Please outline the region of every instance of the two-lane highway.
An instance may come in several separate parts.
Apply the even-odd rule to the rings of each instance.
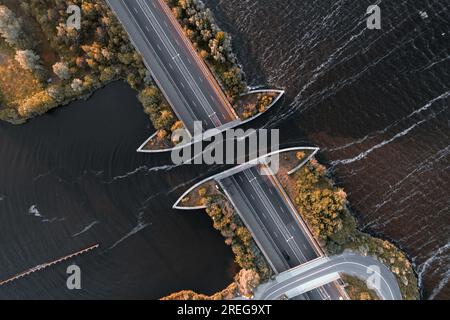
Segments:
[[[180,26],[163,0],[106,0],[120,20],[134,45],[141,54],[146,65],[161,90],[176,114],[193,136],[195,121],[202,121],[204,130],[220,127],[236,120],[236,116],[220,88],[183,33]],[[246,204],[245,209],[256,216],[248,218],[262,223],[258,224],[266,229],[267,236],[258,244],[270,254],[272,262],[279,271],[283,271],[318,256],[303,229],[288,215],[289,209],[283,197],[275,192],[268,181],[264,181],[257,171],[245,170],[241,174],[247,178],[242,181],[238,178],[230,182],[228,188],[238,190],[242,199],[239,205]],[[306,294],[307,298],[318,299],[336,298],[337,294],[333,288],[322,287]],[[254,179],[255,182],[245,182]]]
[[[312,238],[291,208],[272,177],[261,174],[258,167],[254,167],[242,171],[224,179],[220,180],[220,184],[253,234],[256,241],[263,242],[262,248],[267,258],[276,272],[282,272],[317,258],[321,255]],[[303,295],[309,299],[339,299],[342,295],[336,284],[331,283],[308,292]]]
[[[349,274],[369,283],[376,292],[379,297],[384,300],[402,300],[402,295],[398,283],[394,274],[382,263],[372,257],[351,253],[344,253],[337,256],[317,259],[308,264],[303,265],[285,272],[274,280],[256,292],[256,299],[272,300],[290,292],[302,292],[302,290],[308,290],[308,287],[314,287],[314,283],[318,283],[322,279],[326,282],[328,277],[341,273]]]
[[[142,55],[144,61],[161,90],[179,118],[192,135],[194,131],[194,121],[202,121],[204,130],[218,127],[229,122],[237,120],[232,108],[208,70],[191,45],[185,38],[178,23],[172,16],[170,10],[164,2],[159,0],[107,0],[109,4],[125,27],[133,43]]]

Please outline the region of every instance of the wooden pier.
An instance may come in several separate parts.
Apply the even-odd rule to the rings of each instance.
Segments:
[[[34,273],[42,270],[65,261],[72,258],[76,257],[93,250],[97,249],[99,246],[99,244],[96,244],[84,249],[78,251],[47,263],[41,264],[25,271],[15,275],[7,279],[0,282],[0,286],[2,286],[22,278]]]

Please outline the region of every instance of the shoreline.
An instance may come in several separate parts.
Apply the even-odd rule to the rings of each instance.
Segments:
[[[96,91],[109,83],[119,80],[128,80],[118,75],[117,78],[109,79],[107,81],[96,84],[86,92],[81,93],[72,96],[68,95],[66,96],[59,102],[55,100],[54,103],[48,104],[43,104],[29,112],[29,116],[21,118],[19,112],[16,114],[20,117],[13,119],[9,119],[12,121],[16,121],[16,124],[22,124],[28,120],[46,112],[57,107],[65,106],[66,105],[74,100],[87,99]],[[357,249],[361,249],[360,247],[365,245],[362,238],[369,237],[369,241],[382,241],[376,245],[382,248],[387,241],[385,250],[390,250],[397,251],[404,255],[404,252],[390,241],[380,239],[369,234],[361,232],[356,227],[355,234],[358,238],[358,241],[363,241]],[[349,214],[351,218],[355,219],[353,214],[349,208],[345,208],[346,214]],[[330,177],[329,185],[333,188],[334,182]],[[215,77],[218,78],[217,74],[212,70],[211,70]],[[352,247],[349,243],[349,247],[355,249],[358,247]],[[223,86],[223,83],[217,79],[219,83]],[[411,267],[416,277],[415,271],[411,265]],[[152,120],[153,125],[156,127],[154,121]],[[159,106],[165,102],[161,101]],[[7,109],[0,109],[0,112],[5,110]],[[162,127],[172,127],[167,125],[166,125]],[[167,128],[163,129],[158,129],[156,130],[166,130]],[[170,122],[172,126],[175,122]],[[121,71],[127,72],[127,69]],[[367,251],[373,250],[368,248]],[[409,260],[407,259],[410,264]]]
[[[309,154],[310,150],[303,150],[299,149],[281,157],[283,162],[277,175],[282,188],[293,205],[301,221],[305,223],[310,232],[322,251],[331,256],[348,251],[354,252],[365,256],[371,256],[385,265],[394,273],[404,299],[411,300],[420,298],[420,293],[417,284],[417,276],[410,261],[403,251],[387,240],[364,233],[357,228],[356,221],[348,207],[346,196],[342,189],[335,187],[334,182],[327,174],[325,167],[319,164],[314,157],[315,153]],[[330,202],[339,201],[339,205],[330,207],[331,209],[321,209],[317,212],[324,210],[331,210],[329,213],[335,216],[335,230],[329,236],[334,237],[329,245],[318,234],[312,219],[318,219],[319,223],[327,227],[327,223],[332,224],[326,220],[321,221],[319,216],[313,214],[311,218],[305,217],[296,199],[303,196],[311,197],[321,189],[324,195],[321,201],[315,200],[309,205],[314,206],[320,205],[320,201]],[[211,203],[208,198],[221,196],[210,183],[214,176],[195,185],[182,195],[174,206],[179,209],[188,210],[192,207],[211,210]],[[317,175],[317,181],[313,183],[311,188],[299,193],[293,186],[298,181],[312,181],[311,173]],[[367,288],[357,287],[358,281],[352,281],[353,289],[362,292],[368,292]],[[189,295],[194,299],[202,294],[194,294]],[[168,297],[178,297],[183,296],[176,293]],[[234,208],[226,198],[227,205],[232,207],[235,215]],[[303,167],[296,166],[298,162],[302,163]],[[265,258],[259,250],[260,258]],[[291,170],[294,165],[298,171]],[[264,277],[262,273],[260,277],[263,281]]]

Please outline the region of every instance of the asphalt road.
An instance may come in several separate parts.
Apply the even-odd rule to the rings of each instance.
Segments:
[[[196,53],[191,44],[184,35],[179,24],[173,17],[167,5],[161,0],[107,0],[109,5],[122,23],[134,45],[141,54],[146,65],[151,72],[153,77],[177,115],[192,135],[194,131],[194,121],[202,121],[204,130],[218,127],[236,119],[228,102],[209,71]]]
[[[178,23],[173,17],[166,4],[161,0],[107,0],[108,4],[118,17],[136,48],[142,55],[144,62],[177,116],[193,136],[194,130],[194,121],[202,120],[204,130],[219,127],[236,119],[228,102],[209,71],[200,59],[187,38],[183,34]],[[268,246],[266,250],[270,253],[277,268],[283,271],[316,257],[311,244],[305,234],[289,213],[288,208],[281,195],[277,194],[271,186],[252,170],[246,170],[241,173],[231,182],[237,190],[241,190],[247,201],[245,209],[256,214],[253,218],[260,221],[259,225],[267,228],[267,234],[260,247]],[[308,293],[306,297],[312,299],[318,299],[335,298],[338,293],[333,286],[327,286]],[[240,180],[241,175],[252,178],[255,174],[256,183],[245,183],[246,179]],[[239,204],[245,203],[240,200]]]
[[[221,180],[220,183],[249,228],[254,234],[259,246],[268,258],[273,268],[278,272],[282,272],[321,256],[315,249],[313,242],[304,226],[300,224],[293,209],[288,205],[283,195],[271,177],[260,174],[258,167],[253,167]],[[309,291],[306,295],[308,299],[338,299],[342,295],[334,283]]]
[[[311,268],[306,268],[301,272],[289,271],[283,276],[283,280],[269,284],[256,293],[255,298],[263,300],[275,300],[291,290],[313,283],[316,280],[334,273],[346,273],[367,281],[369,277],[377,276],[379,280],[371,282],[375,284],[374,290],[377,292],[378,296],[384,300],[402,300],[402,296],[396,279],[394,275],[385,265],[370,257],[349,253],[344,254],[323,259],[323,263],[318,264]],[[291,272],[292,276],[288,277]]]

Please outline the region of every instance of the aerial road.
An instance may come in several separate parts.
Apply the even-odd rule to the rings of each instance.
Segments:
[[[260,246],[276,272],[282,272],[317,258],[321,255],[309,232],[296,216],[296,212],[289,206],[285,197],[277,186],[274,178],[267,175],[261,175],[259,167],[253,167],[242,171],[220,181],[222,187],[253,234],[255,239],[260,242]],[[342,298],[342,292],[333,281],[331,284],[324,285],[305,294],[308,299],[330,299],[337,300]]]
[[[141,54],[147,67],[176,114],[193,136],[195,121],[202,121],[204,129],[219,128],[236,120],[235,113],[217,83],[196,52],[163,0],[146,1],[142,0],[107,0],[108,4],[119,18],[134,45]],[[283,271],[314,258],[318,256],[304,232],[293,219],[283,197],[275,196],[272,200],[270,181],[263,180],[258,171],[244,170],[241,174],[247,177],[243,180],[238,178],[231,181],[232,185],[246,197],[250,206],[268,230],[268,235],[274,248],[272,257],[278,265],[283,266],[279,271]],[[337,299],[340,295],[339,290],[333,285],[327,285],[306,294],[307,299]],[[249,185],[247,180],[252,175],[257,183]],[[263,211],[266,217],[260,215]]]
[[[297,273],[295,269],[287,271],[281,278],[281,280],[270,283],[256,293],[255,299],[268,300],[273,300],[278,298],[293,290],[299,293],[303,292],[298,288],[307,288],[312,284],[319,279],[324,278],[332,274],[345,273],[354,276],[371,283],[370,278],[377,279],[373,281],[373,289],[382,300],[402,300],[402,296],[396,279],[393,273],[382,263],[370,257],[360,255],[351,253],[345,253],[341,255],[319,259],[319,263],[315,263],[312,267],[300,267]]]
[[[203,61],[199,58],[192,45],[183,33],[179,24],[174,18],[167,5],[161,0],[146,1],[142,0],[106,0],[126,29],[134,45],[141,54],[147,67],[174,111],[190,133],[194,133],[194,121],[202,121],[204,130],[219,127],[224,124],[234,121],[236,117],[231,106]]]

